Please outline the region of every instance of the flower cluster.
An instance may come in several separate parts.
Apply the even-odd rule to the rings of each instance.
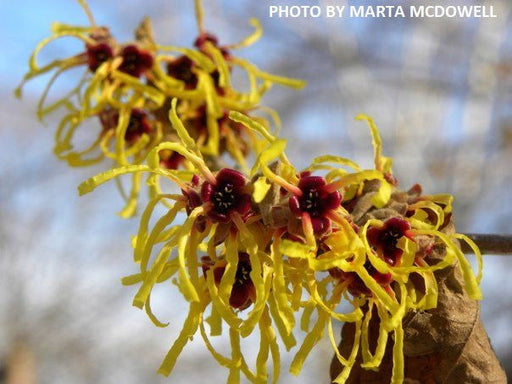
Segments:
[[[359,353],[365,369],[378,369],[391,334],[394,340],[392,384],[403,383],[403,318],[409,310],[427,310],[436,307],[438,294],[434,272],[457,263],[463,272],[466,290],[472,298],[480,299],[481,257],[477,247],[463,235],[449,232],[452,197],[447,195],[422,195],[419,184],[406,192],[400,191],[391,170],[391,159],[382,156],[380,136],[372,120],[363,114],[357,118],[368,122],[374,143],[375,165],[373,169],[364,169],[350,159],[328,155],[315,158],[309,167],[299,172],[285,155],[286,141],[272,136],[263,125],[239,112],[231,112],[228,117],[233,123],[240,124],[267,143],[248,174],[232,168],[211,169],[200,149],[178,117],[177,103],[173,101],[169,117],[180,141],[159,144],[150,151],[145,165],[126,165],[88,180],[79,187],[80,194],[88,193],[101,184],[122,174],[148,172],[148,184],[155,186],[162,177],[181,187],[181,194],[163,194],[159,187],[142,215],[138,233],[134,239],[134,258],[140,269],[138,273],[122,279],[124,284],[141,284],[132,303],[145,310],[156,326],[165,326],[151,311],[150,298],[154,285],[171,280],[191,305],[180,334],[162,363],[159,373],[170,374],[181,351],[192,336],[199,332],[207,348],[218,362],[229,369],[228,383],[239,382],[242,374],[253,383],[267,383],[270,377],[268,370],[269,358],[272,363],[272,382],[277,383],[280,370],[279,336],[287,350],[295,349],[297,332],[304,333],[303,341],[295,352],[289,371],[298,375],[308,355],[326,331],[338,359],[344,367],[334,382],[345,383]],[[348,356],[342,356],[338,350],[332,327],[332,320],[355,323],[354,345]],[[163,151],[177,152],[191,164],[189,174],[163,166],[159,154]],[[240,339],[254,333],[259,334],[260,347],[254,369],[242,351]],[[223,324],[227,324],[232,354],[226,357],[214,348],[211,338],[222,334]],[[480,261],[477,276],[456,244],[458,240],[467,241]],[[380,326],[376,348],[370,348],[369,326],[372,316],[379,316]],[[436,248],[444,250],[446,256],[440,263],[429,260],[430,253]],[[166,202],[168,212],[154,222],[154,209],[161,202]],[[343,303],[351,304],[352,310],[340,313],[339,306]],[[183,222],[178,219],[179,212],[186,217]]]
[[[135,31],[135,41],[126,43],[118,42],[108,28],[96,24],[85,1],[78,0],[89,19],[90,25],[86,27],[57,23],[52,24],[53,35],[39,43],[29,61],[29,70],[16,92],[19,97],[24,83],[32,78],[49,73],[53,74],[38,103],[37,114],[40,119],[56,111],[64,112],[56,131],[54,153],[72,166],[87,166],[107,158],[113,161],[113,167],[142,164],[148,153],[160,143],[177,141],[177,133],[167,119],[172,98],[176,100],[179,116],[202,154],[215,160],[226,153],[244,168],[247,155],[259,147],[259,141],[246,127],[227,118],[230,111],[237,111],[246,114],[258,108],[262,96],[274,83],[301,89],[303,82],[269,74],[260,70],[249,62],[235,56],[233,51],[254,43],[262,34],[258,20],[250,20],[255,32],[237,44],[221,45],[216,37],[204,30],[201,0],[195,0],[199,34],[191,48],[161,45],[155,41],[149,19],[145,19]],[[39,53],[49,44],[64,37],[71,37],[83,42],[83,51],[69,58],[55,60],[42,66],[38,62]],[[47,102],[50,90],[60,75],[74,68],[83,68],[83,75],[68,93],[52,102]],[[120,216],[131,217],[135,212],[141,181],[140,175],[133,174],[130,194],[121,191],[127,202]],[[191,168],[188,160],[174,151],[166,150],[159,154],[162,167],[170,169]],[[239,91],[232,85],[231,74],[235,67],[247,75],[249,86],[247,90]],[[260,117],[260,122],[269,130],[271,123]],[[98,130],[91,130],[90,122],[100,125]],[[79,136],[87,138],[87,144],[82,146]],[[278,123],[275,113],[270,109],[270,116]]]
[[[84,166],[110,158],[114,167],[80,184],[79,194],[88,193],[106,181],[130,174],[132,188],[127,195],[120,185],[127,204],[120,215],[127,217],[134,215],[144,174],[151,198],[142,215],[137,235],[133,239],[134,257],[139,272],[123,279],[125,285],[140,284],[132,304],[145,310],[155,325],[165,327],[151,309],[151,293],[157,284],[172,281],[189,303],[189,311],[182,329],[158,371],[168,376],[186,344],[198,331],[215,360],[229,369],[228,383],[239,383],[243,374],[252,383],[278,382],[281,364],[278,336],[288,351],[295,349],[290,371],[298,375],[307,357],[326,331],[343,368],[334,382],[345,383],[359,355],[364,369],[379,369],[391,335],[393,342],[392,384],[403,383],[404,371],[402,319],[410,311],[436,308],[438,292],[434,271],[459,264],[469,296],[479,300],[482,258],[474,242],[451,229],[451,195],[423,195],[419,184],[405,192],[400,190],[392,173],[391,160],[383,156],[380,135],[373,121],[363,114],[357,118],[368,122],[374,148],[374,168],[364,169],[350,159],[331,155],[316,157],[306,169],[297,170],[285,155],[286,141],[271,134],[269,121],[248,116],[259,107],[261,96],[275,83],[300,89],[302,82],[265,73],[250,63],[233,55],[235,50],[253,43],[262,35],[259,23],[252,19],[254,33],[237,44],[222,45],[214,34],[204,31],[201,1],[195,0],[198,33],[191,49],[157,44],[148,18],[135,30],[135,42],[119,43],[106,27],[97,26],[84,0],[79,0],[91,24],[87,28],[54,23],[52,36],[40,42],[29,61],[29,70],[17,91],[31,78],[53,72],[36,110],[40,119],[57,110],[64,113],[56,132],[55,154],[73,166]],[[41,66],[36,59],[46,45],[62,37],[74,37],[84,43],[82,53]],[[85,70],[82,78],[67,95],[49,104],[46,99],[53,84],[62,73],[79,66]],[[332,328],[332,320],[354,323],[354,343],[348,356],[340,355]],[[255,364],[248,362],[240,341],[252,334],[259,334],[260,344]],[[220,336],[227,325],[232,354],[225,356],[215,349],[211,339]],[[476,276],[457,244],[459,240],[467,242],[477,255],[478,269]],[[239,92],[230,81],[235,66],[247,75],[249,88]],[[376,346],[370,347],[369,324],[375,315],[380,322]],[[90,142],[84,149],[75,149],[77,133],[81,126]],[[164,204],[166,214],[156,219],[155,208]],[[251,151],[257,156],[251,170],[246,159]],[[99,130],[91,135],[89,121],[99,122]],[[446,256],[440,260],[429,257],[436,249]],[[353,306],[349,311],[340,311],[343,303]],[[222,163],[228,155],[236,166]],[[298,332],[303,342],[296,349]],[[273,121],[278,122],[276,114],[269,109]]]

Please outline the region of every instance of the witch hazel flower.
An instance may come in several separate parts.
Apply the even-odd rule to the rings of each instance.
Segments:
[[[201,72],[201,65],[186,55],[182,55],[167,63],[167,74],[172,77],[183,82],[186,90],[191,90],[196,89],[198,82],[198,71]],[[211,51],[212,47],[220,52],[223,60],[229,61],[230,54],[227,48],[222,47],[218,47],[218,39],[212,34],[206,32],[202,32],[199,37],[195,40],[194,45],[201,52],[211,59],[212,57]],[[223,95],[224,93],[223,87],[220,86],[220,74],[219,69],[213,68],[209,74],[212,79],[218,94]],[[221,65],[225,65],[231,72],[231,66],[223,61],[222,60]]]
[[[121,63],[118,68],[119,71],[126,73],[134,77],[138,78],[145,73],[151,69],[154,61],[153,56],[150,52],[141,49],[135,45],[128,45],[123,48],[119,54],[122,59]]]
[[[195,225],[197,229],[201,232],[215,223],[223,224],[217,230],[219,241],[225,238],[234,219],[244,221],[254,214],[251,209],[251,196],[247,190],[247,180],[243,174],[238,171],[228,168],[224,168],[215,174],[208,175],[207,177],[194,175],[189,183],[185,183],[182,192],[186,202],[186,209],[188,216],[195,208],[202,207],[202,213],[197,219]]]
[[[203,31],[195,41],[194,46],[204,53],[209,54],[208,43],[210,44],[221,52],[223,57],[228,61],[231,55],[228,47],[223,46],[219,46],[219,42],[217,37],[213,34],[208,32]]]
[[[370,288],[368,288],[364,282],[356,272],[345,272],[338,268],[333,268],[328,271],[330,275],[338,284],[343,283],[347,285],[347,291],[355,297],[366,296],[372,296],[372,292]],[[376,269],[369,261],[365,261],[363,267],[372,278],[380,285],[387,289],[393,280],[390,273],[382,273],[376,270]]]
[[[102,64],[110,60],[114,57],[114,50],[110,44],[106,43],[102,42],[102,43],[93,44],[89,44],[86,49],[87,61],[88,67],[91,72],[95,72]]]
[[[238,262],[233,287],[229,299],[229,303],[234,309],[242,311],[248,308],[256,299],[256,291],[254,285],[250,276],[251,268],[250,258],[248,254],[243,252],[238,252]],[[205,278],[208,270],[213,269],[213,274],[216,285],[220,285],[223,276],[225,272],[227,263],[224,258],[216,263],[208,256],[201,257],[203,274]]]
[[[160,161],[160,165],[162,168],[175,170],[179,168],[181,164],[183,164],[185,160],[185,157],[179,153],[175,151],[169,150],[163,150],[159,152]]]
[[[320,176],[312,176],[310,172],[303,172],[300,176],[298,188],[289,199],[289,207],[293,214],[298,218],[302,218],[307,214],[309,216],[313,230],[316,235],[320,235],[326,232],[330,229],[331,222],[329,218],[329,213],[337,209],[340,205],[342,198],[341,194],[338,190],[332,191],[330,190],[325,179]],[[297,193],[300,189],[300,194]]]
[[[369,227],[366,234],[369,245],[377,252],[378,257],[383,259],[391,267],[400,265],[400,260],[404,251],[398,247],[398,242],[402,237],[406,237],[414,241],[410,223],[399,217],[391,217],[384,222],[380,228],[375,226]],[[372,296],[372,292],[356,272],[344,272],[337,268],[329,271],[332,277],[348,284],[347,289],[353,296],[357,297],[363,295],[368,296]],[[364,263],[363,267],[370,276],[392,296],[395,296],[390,286],[393,281],[391,272],[379,272],[369,259]]]
[[[205,180],[201,188],[201,200],[207,204],[206,210],[208,217],[214,221],[225,223],[231,221],[234,213],[238,214],[242,219],[246,219],[251,214],[251,195],[247,192],[246,185],[246,179],[243,174],[233,169],[224,168],[216,174],[214,183]]]
[[[375,248],[378,254],[391,266],[399,265],[403,250],[398,247],[398,242],[402,237],[406,237],[414,241],[411,231],[411,225],[407,220],[397,217],[393,217],[386,220],[383,224],[381,228],[375,227],[370,227],[367,232],[367,238],[370,245]]]
[[[166,67],[168,75],[184,83],[184,88],[187,90],[191,90],[196,88],[198,83],[198,78],[195,72],[194,67],[194,62],[187,56],[184,55],[177,58],[172,61],[168,62]]]
[[[135,108],[131,110],[130,118],[128,124],[126,128],[125,137],[126,142],[130,144],[134,143],[145,134],[151,134],[154,130],[152,126],[151,121],[147,113],[143,109]]]
[[[151,141],[156,139],[160,133],[160,129],[152,116],[145,110],[141,108],[125,108],[118,110],[108,107],[101,111],[98,115],[103,128],[100,134],[101,139],[100,146],[105,156],[109,157],[115,160],[120,164],[125,164],[128,160],[128,155],[136,158],[143,159],[148,152],[148,145],[151,149]],[[114,152],[110,152],[109,147],[114,147]]]

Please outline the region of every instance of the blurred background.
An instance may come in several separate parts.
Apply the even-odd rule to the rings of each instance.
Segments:
[[[275,86],[264,100],[281,114],[283,125],[282,135],[289,140],[289,157],[298,166],[306,166],[310,159],[326,152],[352,158],[369,167],[372,161],[371,140],[366,126],[353,120],[359,112],[373,116],[382,133],[385,155],[394,157],[394,171],[404,190],[419,181],[427,193],[452,193],[455,197],[455,216],[459,232],[512,233],[512,107],[512,5],[510,0],[421,2],[425,4],[481,4],[495,7],[497,19],[281,19],[268,17],[268,6],[277,1],[205,0],[207,29],[218,35],[222,44],[235,42],[250,33],[249,17],[260,18],[266,34],[257,44],[236,53],[270,72],[306,79],[308,87],[299,92]],[[51,21],[86,25],[87,21],[76,1],[0,0],[0,46],[4,47],[0,68],[0,383],[17,384],[50,383],[186,383],[203,382],[222,383],[227,373],[212,360],[199,339],[187,346],[169,380],[154,373],[181,326],[187,306],[172,287],[162,287],[153,308],[172,324],[166,329],[156,329],[142,312],[130,306],[135,289],[122,287],[119,278],[134,272],[129,237],[136,233],[137,219],[123,220],[115,215],[123,205],[114,187],[100,188],[96,193],[78,198],[76,185],[106,167],[71,169],[56,160],[51,152],[56,120],[48,119],[46,128],[33,118],[37,100],[48,78],[34,80],[26,86],[22,102],[14,99],[12,92],[27,69],[27,60],[36,43],[48,36]],[[92,0],[88,1],[98,24],[109,26],[119,41],[131,40],[133,30],[144,15],[152,18],[157,39],[162,44],[191,46],[196,34],[192,0]],[[511,256],[485,256],[482,316],[496,351],[506,369],[512,373],[512,301]],[[284,367],[282,383],[327,383],[331,346],[322,344],[311,356],[299,378],[289,375]],[[41,54],[42,61],[79,53],[81,47],[62,41]],[[320,5],[350,5],[358,2],[310,0],[299,4]],[[374,5],[404,4],[389,0],[367,2]]]

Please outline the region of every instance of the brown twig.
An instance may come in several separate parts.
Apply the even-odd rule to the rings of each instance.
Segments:
[[[477,244],[483,254],[488,254],[503,255],[512,254],[512,235],[505,234],[501,235],[495,234],[465,234]],[[461,242],[462,251],[465,253],[473,253],[470,247],[465,243]]]

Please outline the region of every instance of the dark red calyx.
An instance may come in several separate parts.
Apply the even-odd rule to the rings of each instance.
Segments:
[[[230,53],[228,49],[219,45],[218,38],[214,35],[210,33],[206,32],[204,32],[194,41],[194,46],[204,53],[208,53],[206,51],[206,43],[208,42],[218,49],[219,49],[225,59],[228,60],[230,57]]]
[[[186,56],[181,56],[176,59],[172,61],[167,64],[167,74],[172,77],[185,83],[185,89],[193,89],[197,88],[198,78],[193,69],[195,65],[193,61]]]
[[[136,141],[145,133],[150,134],[153,130],[150,119],[146,112],[142,109],[134,108],[132,111],[126,131],[125,135],[125,139],[128,143],[132,143]]]
[[[322,177],[318,176],[312,176],[309,172],[301,174],[298,186],[302,192],[302,196],[294,195],[289,199],[289,205],[290,209],[295,216],[300,218],[304,213],[308,213],[311,218],[312,223],[315,234],[322,234],[329,230],[330,226],[330,219],[327,217],[330,212],[338,208],[341,202],[341,195],[339,191],[330,192],[327,188],[326,180]]]
[[[140,49],[135,45],[128,45],[123,48],[120,54],[122,61],[118,69],[120,71],[137,78],[151,69],[154,61],[153,56],[150,52]]]
[[[113,58],[114,52],[111,46],[106,43],[100,43],[93,45],[88,45],[86,51],[88,66],[91,72],[95,72],[102,64],[109,60]]]
[[[243,218],[247,217],[251,209],[251,198],[250,194],[246,192],[246,179],[242,173],[232,169],[224,168],[217,173],[215,184],[205,181],[202,186],[201,191],[201,197],[204,202],[211,202],[211,208],[208,212],[208,215],[212,220],[220,222],[229,222],[231,219],[231,214],[236,212]]]
[[[168,149],[164,149],[164,150],[159,151],[160,165],[162,168],[171,169],[178,169],[178,167],[182,164],[185,159],[185,157],[179,153]]]
[[[392,266],[394,266],[398,264],[404,251],[397,247],[398,240],[404,236],[408,236],[408,232],[411,228],[410,223],[402,218],[396,217],[392,217],[384,222],[383,228],[377,228],[373,227],[368,230],[367,237],[369,244],[376,249],[386,262]]]
[[[249,307],[256,300],[256,293],[255,288],[250,276],[252,269],[249,254],[242,252],[238,252],[238,260],[237,269],[229,301],[229,303],[234,309],[243,310]],[[213,273],[214,281],[217,286],[220,284],[226,268],[226,260],[221,260],[216,264],[207,256],[201,257],[203,274],[206,279],[206,272],[213,268]]]

